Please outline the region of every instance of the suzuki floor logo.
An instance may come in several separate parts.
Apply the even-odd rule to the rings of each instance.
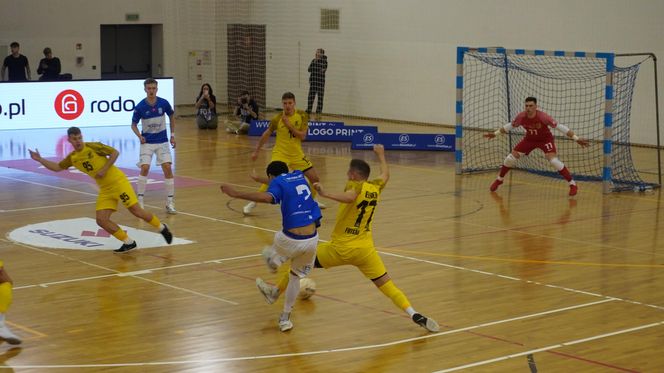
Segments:
[[[82,114],[84,107],[84,100],[81,94],[74,90],[68,89],[59,93],[56,98],[54,104],[55,111],[62,119],[69,120],[73,120],[77,118]]]

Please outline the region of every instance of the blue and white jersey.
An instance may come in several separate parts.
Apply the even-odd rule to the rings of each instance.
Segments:
[[[267,191],[273,196],[273,204],[281,204],[282,224],[285,230],[298,227],[303,227],[314,223],[318,224],[322,216],[320,209],[317,203],[313,198],[312,194],[306,179],[301,171],[297,170],[291,173],[283,174],[277,177],[272,180]]]
[[[147,98],[142,100],[135,106],[132,118],[132,123],[139,123],[139,119],[141,122],[141,135],[146,138],[146,143],[153,144],[158,144],[170,141],[169,140],[167,135],[165,115],[171,116],[174,112],[169,102],[162,98],[158,97],[154,107],[147,102]]]

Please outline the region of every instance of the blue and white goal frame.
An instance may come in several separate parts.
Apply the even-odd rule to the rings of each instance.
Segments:
[[[560,57],[591,57],[605,60],[606,73],[603,153],[603,168],[602,172],[603,192],[610,193],[612,186],[612,164],[611,160],[612,146],[613,104],[614,93],[613,80],[615,54],[606,52],[556,51],[516,49],[508,49],[499,47],[474,48],[459,46],[457,50],[456,100],[455,161],[457,174],[462,174],[463,144],[463,93],[464,85],[463,72],[464,58],[467,52],[489,53],[511,55],[549,56]]]

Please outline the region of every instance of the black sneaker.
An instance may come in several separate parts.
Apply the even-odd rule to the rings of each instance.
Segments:
[[[124,244],[118,249],[114,250],[115,253],[125,253],[130,251],[136,248],[137,246],[136,240],[130,244]]]
[[[418,313],[416,313],[412,316],[412,320],[417,324],[431,332],[438,332],[439,330],[439,325],[432,319],[426,317]]]
[[[168,244],[171,244],[173,239],[173,236],[168,227],[165,223],[164,225],[164,229],[160,232],[163,237]]]

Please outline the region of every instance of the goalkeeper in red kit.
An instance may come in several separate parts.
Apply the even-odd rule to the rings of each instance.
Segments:
[[[535,149],[542,149],[546,158],[565,179],[570,184],[569,197],[577,194],[578,188],[569,171],[562,161],[558,158],[554,141],[554,137],[549,128],[555,128],[585,148],[589,145],[589,141],[578,137],[573,131],[564,125],[558,123],[550,116],[544,112],[537,109],[537,98],[528,96],[525,100],[525,111],[519,113],[513,121],[495,131],[484,135],[487,139],[492,139],[498,135],[508,133],[512,128],[523,127],[525,131],[525,137],[514,147],[512,151],[505,159],[496,180],[490,185],[490,191],[496,191],[503,182],[504,177],[511,168],[515,167],[518,159],[524,155],[528,155]]]

